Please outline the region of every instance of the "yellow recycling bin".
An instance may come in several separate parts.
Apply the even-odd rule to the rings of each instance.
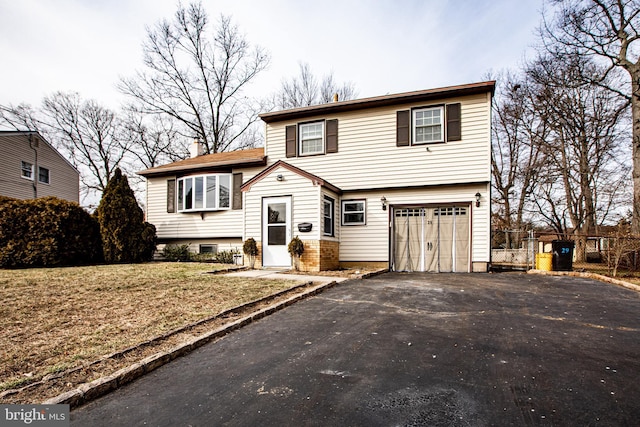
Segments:
[[[551,253],[540,253],[536,254],[536,269],[546,271],[552,271],[552,258],[553,254]]]

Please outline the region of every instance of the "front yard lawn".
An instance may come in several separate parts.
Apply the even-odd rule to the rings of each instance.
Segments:
[[[80,366],[101,356],[127,348],[156,336],[239,305],[291,287],[292,281],[238,278],[204,273],[228,266],[205,263],[149,263],[145,264],[14,270],[0,270],[0,391],[38,380],[49,374]]]

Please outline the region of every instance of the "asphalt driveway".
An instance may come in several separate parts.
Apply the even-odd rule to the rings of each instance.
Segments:
[[[388,274],[364,280],[349,281],[262,319],[165,366],[107,396],[72,411],[70,424],[79,426],[192,425],[332,426],[417,425],[440,426],[527,425],[638,425],[640,418],[640,293],[588,279],[517,274]]]

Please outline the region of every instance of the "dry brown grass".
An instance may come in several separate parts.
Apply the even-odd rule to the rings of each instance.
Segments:
[[[204,274],[221,266],[196,263],[152,263],[133,265],[117,265],[47,269],[0,270],[0,390],[16,387],[40,379],[48,374],[83,365],[104,355],[118,351],[179,327],[239,305],[291,287],[293,282],[277,280],[237,278],[220,275]]]

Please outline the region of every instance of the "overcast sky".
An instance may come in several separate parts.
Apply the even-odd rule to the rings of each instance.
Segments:
[[[361,97],[366,97],[482,81],[488,72],[518,67],[536,41],[535,30],[540,22],[542,0],[334,0],[314,1],[292,0],[202,0],[203,5],[213,20],[221,14],[230,15],[249,41],[266,49],[271,55],[270,67],[247,89],[246,96],[264,96],[277,90],[283,78],[298,74],[298,62],[307,62],[318,76],[332,71],[337,81],[353,81]],[[179,3],[175,0],[0,0],[0,105],[25,103],[39,105],[43,97],[57,91],[78,91],[83,98],[93,98],[112,108],[118,108],[123,98],[114,87],[119,78],[133,75],[136,69],[141,69],[141,45],[146,33],[145,28],[164,18],[171,19]]]

